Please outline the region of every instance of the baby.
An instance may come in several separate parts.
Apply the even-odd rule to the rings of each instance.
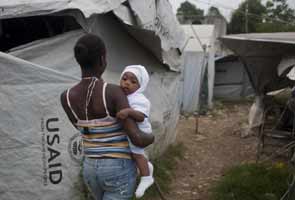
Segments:
[[[143,66],[139,65],[130,65],[125,68],[121,75],[120,85],[124,92],[127,96],[129,104],[131,108],[124,109],[117,113],[117,118],[122,120],[128,117],[132,118],[137,122],[138,128],[142,131],[146,133],[152,133],[152,128],[148,118],[149,118],[150,108],[150,103],[148,99],[143,95],[143,93],[147,86],[149,81],[149,76],[146,70]],[[135,161],[138,168],[140,172],[141,178],[138,187],[135,193],[137,199],[143,196],[146,189],[152,185],[154,181],[153,174],[153,165],[149,162],[145,156],[143,148],[140,148],[133,145],[129,139],[129,145],[132,152],[132,156]]]

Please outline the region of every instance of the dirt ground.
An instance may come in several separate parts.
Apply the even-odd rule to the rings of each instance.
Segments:
[[[178,127],[178,131],[177,142],[182,142],[186,148],[183,160],[179,160],[170,189],[169,194],[165,194],[166,198],[170,200],[209,200],[209,189],[212,184],[223,175],[226,169],[232,166],[242,163],[255,161],[257,140],[254,136],[245,138],[241,138],[241,133],[246,130],[247,120],[250,104],[248,103],[232,104],[224,104],[212,112],[205,116],[199,117],[198,134],[195,130],[195,118],[191,117],[186,118],[182,117],[179,122]]]

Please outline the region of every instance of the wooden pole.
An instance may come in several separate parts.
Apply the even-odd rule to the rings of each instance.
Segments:
[[[195,134],[196,134],[200,133],[198,132],[199,122],[199,116],[197,112],[194,113],[195,123]]]
[[[249,4],[247,0],[245,10],[245,33],[248,33],[248,10]]]

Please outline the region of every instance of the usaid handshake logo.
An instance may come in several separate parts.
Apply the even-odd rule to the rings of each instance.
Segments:
[[[71,137],[69,143],[68,147],[68,151],[72,159],[76,162],[80,164],[82,160],[83,155],[82,142],[82,138],[80,133],[76,133],[75,135]]]

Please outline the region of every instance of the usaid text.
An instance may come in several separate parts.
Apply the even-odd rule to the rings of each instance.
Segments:
[[[42,118],[41,121],[42,143],[42,151],[43,173],[43,185],[54,184],[59,184],[62,180],[63,175],[62,170],[62,166],[61,159],[60,157],[61,153],[58,147],[59,147],[60,143],[60,131],[58,127],[58,118],[50,118],[46,119]]]

